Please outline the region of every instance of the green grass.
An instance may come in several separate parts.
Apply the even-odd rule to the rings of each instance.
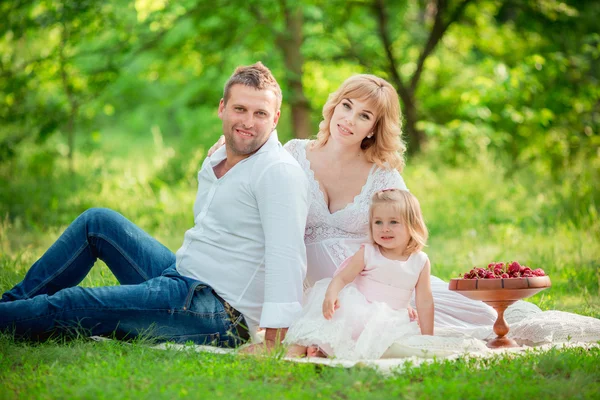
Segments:
[[[80,340],[36,344],[19,342],[0,335],[0,399],[35,398],[172,398],[191,397],[214,398],[519,398],[600,398],[600,349],[565,349],[525,355],[516,359],[498,357],[478,362],[463,359],[453,362],[438,362],[397,372],[385,377],[369,368],[359,366],[349,369],[291,363],[275,358],[259,358],[198,353],[192,351],[152,350],[145,343],[95,342]],[[583,161],[557,181],[536,171],[511,171],[493,163],[448,168],[435,161],[435,154],[409,161],[404,177],[410,189],[419,197],[431,234],[428,249],[434,274],[446,280],[477,265],[482,266],[492,261],[517,260],[530,266],[543,268],[552,279],[552,287],[529,299],[544,309],[560,309],[600,318],[600,223],[597,210],[598,190],[578,180],[580,176],[597,177],[597,170],[590,170]],[[90,207],[102,206],[116,209],[175,251],[180,245],[184,231],[193,225],[192,210],[196,187],[196,174],[211,138],[196,147],[162,139],[157,133],[144,138],[128,139],[119,134],[104,133],[94,142],[86,143],[86,153],[77,153],[75,175],[68,171],[64,160],[47,155],[61,143],[51,141],[46,147],[27,150],[11,163],[0,164],[0,292],[9,289],[24,276],[28,268],[79,213]],[[99,262],[82,284],[87,287],[117,283],[104,264]]]
[[[66,343],[16,344],[6,337],[0,337],[1,398],[9,399],[34,398],[85,398],[104,399],[127,398],[265,398],[320,399],[409,398],[483,398],[496,399],[545,398],[562,399],[571,398],[594,399],[600,395],[600,375],[597,365],[600,355],[600,349],[563,349],[542,353],[532,352],[515,359],[497,357],[480,361],[469,359],[460,359],[456,361],[438,361],[418,367],[410,367],[385,377],[370,368],[358,366],[350,369],[325,367],[311,364],[298,364],[275,358],[256,358],[247,356],[221,355],[175,350],[152,350],[142,344],[131,345],[118,342],[88,342],[81,340]]]

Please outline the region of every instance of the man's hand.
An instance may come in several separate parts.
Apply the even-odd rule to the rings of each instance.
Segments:
[[[245,354],[264,355],[268,355],[275,349],[280,346],[287,332],[288,328],[266,328],[264,342],[252,344],[239,351],[240,353]]]
[[[335,297],[326,295],[323,304],[323,312],[324,318],[328,320],[332,319],[333,315],[338,308],[339,308],[339,304],[337,296]]]

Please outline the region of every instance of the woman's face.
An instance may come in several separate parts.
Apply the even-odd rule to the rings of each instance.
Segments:
[[[330,129],[331,137],[337,140],[350,145],[356,144],[360,144],[365,137],[372,134],[377,118],[373,104],[365,101],[354,98],[345,98],[334,108],[334,112],[330,122]]]

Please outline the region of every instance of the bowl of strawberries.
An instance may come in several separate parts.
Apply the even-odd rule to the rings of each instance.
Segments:
[[[494,348],[505,347],[517,347],[516,342],[505,337],[510,330],[504,318],[504,311],[516,301],[533,295],[551,286],[550,279],[541,268],[533,269],[516,261],[509,262],[511,263],[499,262],[490,263],[486,268],[475,267],[463,274],[459,278],[451,279],[449,283],[449,290],[454,291],[471,299],[482,301],[494,308],[499,314],[493,328],[498,337],[487,343],[488,347]]]

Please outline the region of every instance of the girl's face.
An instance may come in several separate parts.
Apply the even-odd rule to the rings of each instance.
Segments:
[[[373,238],[374,242],[385,249],[396,250],[399,254],[403,254],[410,240],[410,234],[407,226],[399,216],[397,211],[393,206],[382,204],[374,207],[372,215],[371,226]]]
[[[377,117],[373,104],[357,99],[344,98],[334,109],[329,128],[332,138],[343,143],[350,144],[360,144],[365,137],[371,134],[374,128]]]

